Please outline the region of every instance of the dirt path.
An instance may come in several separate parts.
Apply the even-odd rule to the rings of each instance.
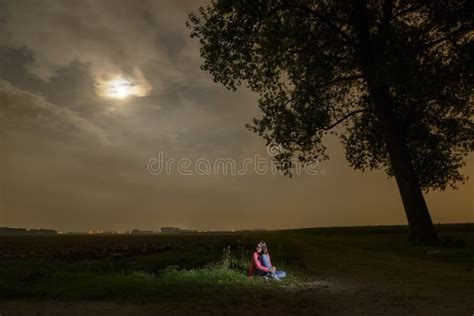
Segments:
[[[282,290],[276,295],[270,296],[265,300],[255,301],[252,297],[236,298],[228,297],[216,298],[212,301],[188,301],[169,303],[149,303],[145,304],[110,302],[24,302],[20,301],[0,303],[0,312],[1,316],[12,315],[106,315],[217,315],[221,314],[236,315],[248,314],[269,315],[299,315],[303,314],[314,315],[472,315],[474,309],[468,307],[472,302],[472,298],[465,297],[457,302],[439,302],[435,296],[423,295],[401,294],[379,287],[367,288],[366,285],[358,284],[351,280],[337,279],[328,279],[303,283],[296,286],[283,286]]]

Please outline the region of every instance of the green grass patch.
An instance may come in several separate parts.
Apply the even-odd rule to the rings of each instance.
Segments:
[[[155,301],[186,298],[211,297],[216,294],[225,295],[245,294],[250,292],[259,293],[262,287],[267,287],[266,283],[258,279],[250,279],[239,271],[225,268],[213,267],[186,270],[171,266],[156,274],[140,271],[135,271],[126,274],[114,273],[93,273],[89,272],[75,273],[61,271],[52,273],[35,274],[30,272],[22,278],[15,276],[0,281],[0,296],[4,299],[15,299],[19,298],[34,299],[67,300],[79,300],[83,299],[98,300],[120,299],[145,301],[150,300]]]
[[[152,256],[144,262],[144,258],[136,258],[130,262],[120,262],[108,271],[103,271],[97,267],[106,267],[105,262],[88,265],[84,262],[68,264],[63,263],[17,262],[0,263],[0,297],[4,299],[77,300],[107,300],[114,299],[138,301],[154,301],[180,299],[211,298],[216,295],[225,296],[256,294],[263,293],[262,289],[271,290],[272,286],[258,278],[249,279],[246,274],[248,265],[232,256],[229,248],[225,248],[220,260],[208,263],[200,267],[187,269],[176,265],[170,265],[157,271],[157,264]],[[164,260],[157,260],[161,265],[179,254],[166,254]],[[147,270],[134,270],[133,268],[140,265]],[[124,268],[119,272],[119,266]]]

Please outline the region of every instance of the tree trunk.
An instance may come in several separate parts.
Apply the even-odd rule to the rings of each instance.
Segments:
[[[389,93],[389,76],[384,58],[386,39],[390,21],[392,6],[384,7],[384,19],[375,39],[370,34],[366,0],[354,0],[353,24],[357,37],[356,50],[365,79],[368,85],[369,95],[374,104],[374,109],[381,128],[393,171],[396,179],[409,225],[409,239],[421,243],[434,243],[439,241],[434,227],[416,175],[405,137],[400,129],[400,125],[394,111],[393,101]]]
[[[418,243],[434,243],[438,241],[437,234],[433,224],[415,172],[409,151],[391,105],[391,98],[388,93],[388,89],[383,87],[378,87],[372,94],[376,109],[377,116],[383,132],[385,142],[390,159],[391,164],[398,186],[409,225],[409,239]]]

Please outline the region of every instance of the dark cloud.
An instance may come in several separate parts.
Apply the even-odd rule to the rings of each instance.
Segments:
[[[96,0],[72,1],[0,0],[0,145],[3,153],[0,159],[0,226],[51,227],[66,230],[156,228],[169,225],[206,229],[257,227],[274,228],[331,225],[393,224],[406,222],[395,183],[381,172],[360,173],[347,168],[342,149],[335,138],[329,138],[327,142],[332,159],[318,167],[325,175],[288,178],[275,175],[258,176],[251,172],[243,176],[181,176],[176,174],[153,176],[147,172],[147,161],[162,151],[167,158],[232,158],[239,162],[256,154],[265,155],[265,146],[261,139],[245,130],[244,125],[258,114],[255,95],[244,89],[237,92],[228,91],[213,82],[209,75],[199,69],[200,59],[197,43],[191,40],[184,24],[188,13],[199,8],[200,1],[128,1]],[[435,222],[473,221],[472,181],[459,190],[429,194],[428,199]],[[116,100],[99,97],[96,90],[98,75],[105,73],[132,74],[135,69],[141,72],[152,89],[147,96]],[[471,160],[465,172],[473,174]]]

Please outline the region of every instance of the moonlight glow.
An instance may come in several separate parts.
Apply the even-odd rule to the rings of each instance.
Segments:
[[[114,98],[122,99],[132,94],[133,92],[133,85],[128,81],[122,78],[118,78],[110,81],[107,88],[106,93],[109,97]]]
[[[152,88],[141,71],[135,68],[131,73],[126,74],[118,73],[99,72],[95,74],[95,80],[96,92],[100,97],[115,99],[124,99],[128,97],[143,97],[149,94]]]

